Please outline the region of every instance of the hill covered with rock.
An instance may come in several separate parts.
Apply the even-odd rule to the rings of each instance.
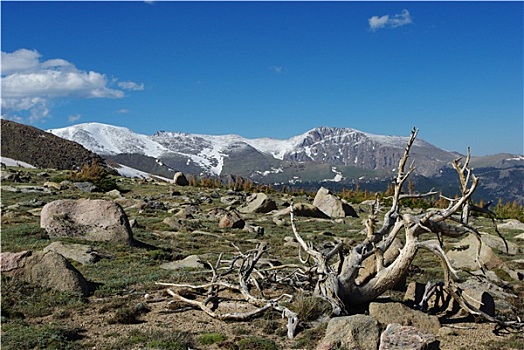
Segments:
[[[1,119],[1,156],[28,163],[39,168],[47,168],[68,170],[79,169],[85,164],[91,164],[92,162],[103,163],[102,158],[93,152],[88,150],[78,143],[64,139],[34,127],[3,119]]]

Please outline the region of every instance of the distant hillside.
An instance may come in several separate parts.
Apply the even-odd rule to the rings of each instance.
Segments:
[[[85,148],[81,145],[75,142],[63,139],[52,134],[33,127],[17,123],[12,121],[1,119],[1,156],[25,162],[40,168],[51,168],[63,170],[74,169],[80,168],[84,164],[89,164],[95,161],[99,163],[104,163],[101,157]]]

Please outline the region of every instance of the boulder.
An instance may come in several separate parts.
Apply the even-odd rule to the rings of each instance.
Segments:
[[[173,181],[176,185],[181,186],[188,186],[189,184],[189,182],[186,177],[182,172],[176,172],[174,175]]]
[[[109,256],[98,252],[88,245],[68,243],[56,241],[44,248],[44,253],[51,251],[61,255],[70,260],[78,262],[84,265],[89,264],[95,263],[103,258],[109,258]]]
[[[412,326],[406,326],[396,323],[388,324],[388,325],[382,333],[380,337],[380,343],[379,350],[439,350],[439,344],[434,334],[428,332]]]
[[[234,210],[225,213],[221,218],[218,225],[221,228],[240,228],[240,229],[244,228],[245,224],[245,222],[238,212]]]
[[[264,193],[256,193],[251,195],[246,198],[246,204],[237,209],[242,213],[267,213],[271,211],[276,209],[276,203],[271,199]]]
[[[98,192],[99,190],[97,186],[90,182],[74,182],[74,184],[73,185],[80,190],[84,192]]]
[[[519,230],[524,231],[524,223],[523,223],[516,219],[507,219],[509,220],[505,220],[504,223],[499,224],[497,225],[499,229],[504,229]]]
[[[131,243],[133,241],[132,232],[126,215],[122,207],[113,201],[105,200],[97,200],[82,199],[78,200],[59,200],[48,203],[42,209],[40,217],[40,226],[46,230],[50,237],[77,237],[88,240],[95,241],[110,241]]]
[[[162,264],[160,267],[163,269],[170,270],[175,270],[183,268],[201,268],[205,265],[201,262],[200,258],[196,255],[191,255],[184,258],[184,259],[171,262]]]
[[[23,260],[24,264],[21,276],[24,281],[43,287],[63,291],[69,291],[81,293],[84,296],[89,294],[90,290],[88,283],[79,271],[74,268],[62,255],[50,251],[48,252],[33,252],[33,254]]]
[[[324,213],[331,218],[338,218],[350,216],[353,217],[358,217],[356,211],[346,202],[342,200],[333,194],[327,189],[322,187],[318,190],[314,199],[313,204],[315,206]]]
[[[423,330],[437,334],[441,326],[438,317],[426,314],[420,311],[411,309],[400,303],[386,303],[372,302],[369,306],[369,315],[376,319],[376,320],[382,324],[398,323],[402,325],[410,326],[414,326]]]
[[[179,230],[182,224],[182,220],[176,217],[172,216],[170,217],[166,217],[163,221],[163,223],[167,225],[172,229]]]
[[[49,188],[56,190],[62,190],[63,188],[63,186],[59,183],[51,181],[48,181],[44,183],[43,186]]]
[[[477,237],[473,234],[470,234],[455,245],[452,249],[446,253],[453,267],[459,269],[466,269],[471,271],[478,270],[480,267],[476,260],[479,244]],[[486,244],[482,244],[480,255],[480,259],[486,268],[490,270],[501,267],[505,264],[501,259],[497,257],[491,248]]]
[[[15,253],[9,252],[0,252],[0,272],[6,272],[14,270],[19,268],[23,266],[23,259],[31,255],[31,251],[23,251]]]
[[[333,318],[329,321],[324,338],[317,347],[317,350],[351,349],[370,350],[376,350],[379,342],[380,330],[380,325],[375,319],[366,315],[358,314],[356,315],[339,317]]]
[[[316,218],[329,219],[329,217],[312,204],[306,203],[294,203],[293,206],[293,211],[295,216],[307,217]],[[291,207],[288,207],[280,211],[275,214],[275,217],[288,216],[289,218]]]
[[[496,249],[504,254],[515,255],[520,253],[520,249],[518,245],[512,242],[506,240],[506,244],[501,237],[497,236],[487,233],[481,233],[481,237],[483,244],[489,245],[488,246],[493,249]],[[507,248],[505,247],[507,243]]]

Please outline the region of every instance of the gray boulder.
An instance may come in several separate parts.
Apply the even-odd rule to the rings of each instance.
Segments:
[[[97,200],[82,199],[78,200],[59,200],[46,204],[41,211],[40,222],[41,227],[45,229],[50,237],[77,237],[88,240],[95,241],[110,241],[131,243],[133,241],[132,232],[126,215],[122,207],[113,201],[105,200]]]
[[[74,185],[75,187],[84,192],[98,192],[99,190],[97,186],[90,182],[75,182]]]
[[[62,291],[69,291],[81,293],[83,296],[88,295],[90,291],[89,284],[78,270],[76,270],[66,258],[59,254],[50,251],[48,252],[33,252],[30,256],[23,258],[23,267],[15,272],[25,281],[45,288],[55,289]]]
[[[455,247],[446,253],[446,254],[453,266],[458,269],[464,269],[472,271],[479,270],[480,266],[476,260],[479,244],[477,237],[473,234],[469,234],[469,235],[453,246]],[[480,259],[486,268],[490,270],[502,267],[505,263],[499,258],[498,258],[491,248],[487,244],[483,243],[481,247],[480,255]]]
[[[437,334],[441,326],[438,317],[426,314],[420,311],[411,309],[400,303],[386,303],[372,302],[369,306],[369,315],[376,319],[376,320],[382,324],[398,323],[402,325],[412,326]]]
[[[68,243],[56,241],[44,248],[44,253],[51,251],[61,255],[70,260],[78,262],[84,265],[89,264],[93,264],[102,259],[103,258],[110,258],[110,256],[98,252],[88,245],[80,244]]]
[[[276,209],[276,203],[271,199],[264,193],[256,193],[251,195],[246,198],[246,204],[237,209],[242,213],[267,213],[271,211]]]
[[[160,267],[163,269],[170,270],[175,270],[185,268],[200,268],[204,267],[204,265],[201,261],[200,257],[196,255],[191,255],[184,258],[184,259],[171,262],[162,264]]]
[[[412,326],[404,326],[397,323],[389,324],[388,325],[380,337],[380,343],[379,350],[439,350],[439,344],[434,334],[428,332]]]
[[[31,251],[23,251],[15,253],[9,252],[0,252],[0,272],[6,272],[10,271],[15,270],[23,266],[23,259],[31,255]]]
[[[358,217],[356,212],[350,205],[333,194],[327,189],[322,187],[318,190],[314,199],[313,204],[315,206],[324,213],[331,218],[338,218],[350,216],[353,217]]]
[[[329,217],[312,204],[306,203],[294,203],[293,206],[293,211],[295,216],[306,217],[316,218],[329,219]],[[276,217],[286,216],[289,217],[291,209],[291,206],[281,210],[276,213],[275,216]]]
[[[376,350],[379,342],[380,332],[380,325],[375,319],[366,315],[358,314],[356,315],[332,318],[329,322],[323,339],[317,347],[317,350],[351,349],[368,350]]]

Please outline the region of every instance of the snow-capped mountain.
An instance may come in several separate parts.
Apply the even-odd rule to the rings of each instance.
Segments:
[[[250,139],[237,135],[212,135],[194,134],[160,131],[152,135],[143,135],[126,128],[97,123],[86,123],[64,128],[47,130],[57,136],[80,143],[86,148],[100,155],[114,157],[125,154],[141,155],[154,158],[156,162],[175,170],[212,175],[234,174],[258,178],[274,174],[283,173],[285,168],[290,168],[299,164],[308,164],[309,168],[325,164],[330,165],[329,173],[336,174],[337,178],[343,178],[343,168],[347,167],[374,170],[391,171],[396,167],[409,137],[376,135],[347,128],[320,127],[286,140],[267,138]],[[411,156],[419,166],[420,174],[433,174],[450,162],[456,155],[437,148],[418,138],[413,147]]]
[[[188,134],[162,131],[152,135],[139,134],[126,128],[95,123],[81,124],[61,129],[49,130],[54,136],[36,128],[2,119],[2,156],[29,163],[42,168],[76,169],[83,164],[101,160],[99,154],[123,176],[147,177],[149,173],[171,179],[176,170],[191,175],[219,176],[223,182],[236,181],[238,176],[251,179],[255,182],[316,190],[321,185],[336,190],[357,186],[373,191],[383,191],[391,180],[407,141],[407,137],[375,135],[348,128],[316,128],[286,140],[278,140],[269,138],[249,139],[236,135],[214,135]],[[470,164],[481,181],[475,194],[476,198],[524,202],[524,155],[499,154],[472,158]],[[458,182],[456,173],[449,164],[460,154],[447,152],[418,139],[413,146],[409,161],[414,161],[416,169],[413,179],[417,190],[424,192],[432,188],[441,191],[448,196],[456,195]]]

